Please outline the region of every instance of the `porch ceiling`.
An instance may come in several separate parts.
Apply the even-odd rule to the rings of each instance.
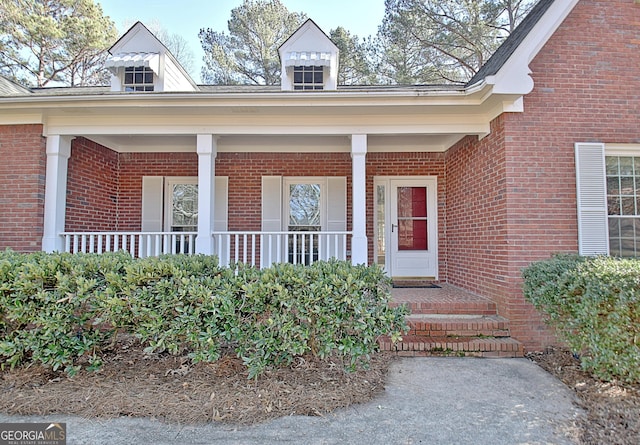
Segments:
[[[315,135],[297,136],[241,135],[223,135],[218,137],[218,152],[288,152],[292,153],[307,152],[350,152],[351,148],[350,137],[342,135],[333,135],[323,136]],[[128,134],[98,135],[87,134],[81,135],[117,152],[196,152],[196,135],[134,135]],[[456,142],[465,136],[465,134],[453,133],[449,134],[390,135],[373,135],[368,138],[368,152],[444,152]]]

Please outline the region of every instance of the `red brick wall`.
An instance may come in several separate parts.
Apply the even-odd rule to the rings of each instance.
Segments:
[[[229,230],[261,230],[261,186],[262,176],[347,176],[347,203],[351,203],[351,159],[349,153],[219,153],[216,160],[216,176],[229,176],[229,219],[228,226]],[[348,230],[350,230],[351,206],[347,205],[347,212]]]
[[[468,137],[459,142],[446,153],[446,175],[447,179],[446,202],[446,223],[448,262],[448,282],[494,299],[503,296],[498,291],[505,286],[508,263],[508,252],[506,218],[506,165],[504,143],[504,120],[500,117],[492,122],[490,135],[479,141],[474,137]]]
[[[14,126],[0,126],[0,250],[10,248],[16,251],[37,251],[41,249],[42,244],[44,209],[44,194],[46,163],[46,142],[42,135],[42,125],[16,125]]]
[[[120,177],[118,206],[119,222],[119,231],[141,231],[142,209],[142,176],[198,176],[198,161],[196,153],[124,153],[119,155],[120,169]]]
[[[640,65],[640,7],[631,0],[582,0],[530,65],[535,84],[534,91],[524,98],[525,113],[504,114],[493,125],[493,133],[481,141],[465,140],[447,153],[448,204],[449,274],[450,282],[491,297],[498,302],[500,312],[511,320],[512,334],[532,350],[553,343],[555,339],[541,321],[540,315],[525,301],[521,291],[521,269],[533,261],[546,258],[557,252],[577,252],[577,230],[574,142],[640,143],[640,77],[637,70]],[[469,192],[484,179],[490,180],[483,170],[489,161],[483,158],[484,150],[489,150],[500,165],[493,183],[496,188],[483,196],[485,202],[467,224],[488,241],[495,226],[499,227],[495,244],[483,257],[477,249],[464,249],[465,244],[478,242],[463,233],[453,234],[465,213],[456,201],[464,199],[464,191],[455,191],[465,183]],[[475,162],[467,169],[478,169],[477,176],[467,177],[456,162],[466,158],[465,162]],[[491,269],[477,262],[483,258],[491,262]],[[497,220],[481,216],[488,211],[497,215]],[[461,247],[454,245],[464,240]]]
[[[118,157],[117,153],[94,142],[85,138],[79,137],[72,141],[71,155],[68,162],[67,198],[65,231],[113,231],[118,229]]]

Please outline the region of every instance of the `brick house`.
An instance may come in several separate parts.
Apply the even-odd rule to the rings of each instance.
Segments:
[[[533,350],[555,341],[539,316],[522,296],[520,270],[528,264],[557,252],[636,256],[640,243],[640,99],[640,3],[636,0],[543,0],[472,80],[467,85],[350,87],[337,85],[338,49],[310,19],[281,46],[282,84],[276,87],[196,85],[166,48],[139,22],[110,49],[111,86],[102,87],[27,89],[0,78],[0,247],[23,251],[99,251],[123,249],[140,256],[179,252],[217,254],[224,263],[243,261],[263,267],[280,260],[303,263],[334,257],[358,263],[380,263],[393,278],[421,278],[446,283],[492,299],[511,322],[512,335]]]

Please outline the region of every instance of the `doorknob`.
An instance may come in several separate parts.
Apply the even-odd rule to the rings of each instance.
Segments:
[[[393,234],[395,228],[396,230],[398,226],[397,224],[391,224],[391,231]]]

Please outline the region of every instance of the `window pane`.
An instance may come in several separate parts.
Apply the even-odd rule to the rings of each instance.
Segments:
[[[609,218],[609,234],[610,238],[618,238],[620,235],[620,228],[619,223],[620,219],[618,218]]]
[[[635,243],[633,239],[622,239],[621,242],[621,247],[620,256],[625,257],[635,257],[636,255]]]
[[[415,220],[410,219],[406,220],[398,220],[398,250],[427,250],[428,245],[427,240],[427,220]]]
[[[193,184],[175,184],[173,187],[173,196],[172,219],[171,223],[172,227],[184,227],[194,231],[197,226],[198,212],[198,192],[197,185]]]
[[[312,83],[313,81],[313,73],[311,72],[305,72],[304,75],[304,83]]]
[[[145,80],[143,81],[148,84],[149,84],[153,83],[153,72],[145,72],[144,77]]]
[[[629,176],[633,175],[633,158],[629,157],[619,157],[620,175],[625,176]]]
[[[621,214],[620,209],[620,198],[617,196],[611,196],[609,197],[608,198],[608,214],[611,215],[619,215]]]
[[[295,71],[294,74],[294,83],[302,83],[303,77],[303,76],[302,72]]]
[[[620,188],[619,179],[618,175],[613,177],[607,177],[607,193],[610,195],[618,195],[620,192]]]
[[[621,209],[622,215],[634,215],[636,214],[635,209],[635,198],[631,197],[622,197],[621,200]]]
[[[618,161],[618,157],[614,156],[609,156],[611,157],[606,157],[606,171],[607,175],[619,175]]]
[[[407,217],[427,217],[426,187],[398,187],[398,218]]]
[[[320,184],[291,184],[289,192],[289,226],[317,226],[319,230],[321,224],[320,215]]]
[[[635,192],[635,182],[633,177],[620,177],[620,195],[634,196]],[[616,192],[612,192],[613,195]]]
[[[127,84],[132,84],[133,82],[133,73],[125,73],[125,81],[123,81]]]

